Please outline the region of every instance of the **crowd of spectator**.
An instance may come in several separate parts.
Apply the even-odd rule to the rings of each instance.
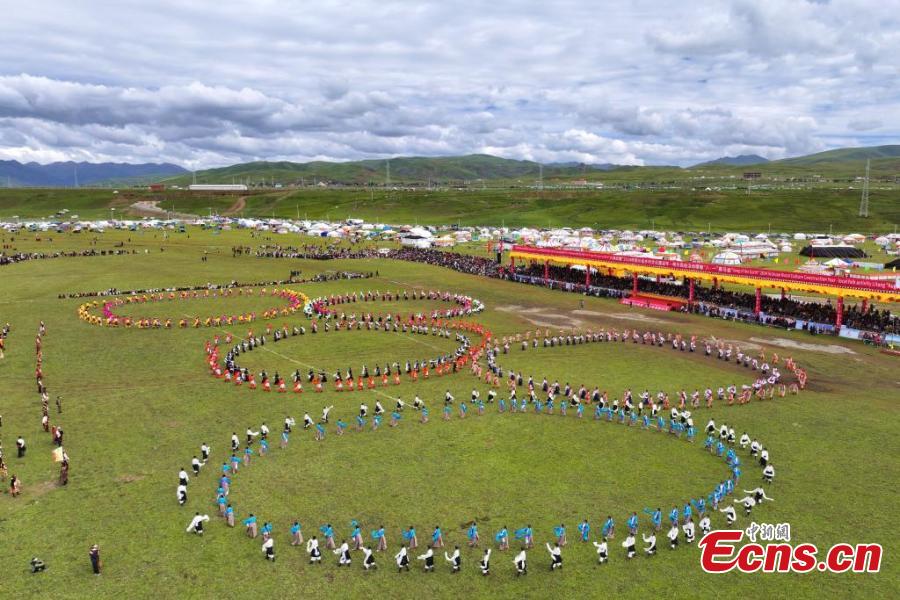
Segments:
[[[592,272],[590,289],[585,286],[585,271],[562,266],[549,266],[549,280],[544,280],[544,265],[519,265],[515,270],[499,265],[494,259],[439,250],[410,248],[351,248],[335,246],[307,245],[298,247],[262,246],[255,251],[257,256],[280,258],[331,259],[386,258],[434,265],[473,275],[514,280],[519,282],[605,297],[618,298],[626,296],[632,289],[633,281],[631,277],[618,277]],[[756,297],[754,293],[704,286],[697,283],[695,287],[693,305],[684,307],[684,311],[702,315],[794,329],[800,321],[801,328],[814,334],[833,333],[836,319],[836,307],[829,302],[807,302],[787,297],[761,296],[761,313],[755,313]],[[900,319],[889,311],[869,307],[864,313],[860,305],[845,305],[843,323],[848,327],[876,333],[876,337],[886,334],[900,334]],[[664,280],[658,281],[640,278],[639,289],[643,292],[687,299],[690,289],[679,281]]]
[[[7,253],[0,252],[0,266],[8,265],[33,260],[80,257],[99,256],[114,256],[130,254],[136,254],[136,250],[104,250],[91,249],[87,250],[62,252],[33,252],[27,253],[23,252]]]
[[[803,322],[803,328],[813,333],[824,333],[832,330],[836,319],[836,307],[830,302],[807,302],[787,297],[782,298],[765,295],[761,297],[761,314],[755,314],[756,294],[701,285],[697,283],[694,292],[695,304],[683,310],[715,317],[731,317],[736,319],[789,328],[794,328],[797,322]],[[581,293],[618,297],[625,295],[632,289],[633,281],[630,277],[617,277],[592,273],[590,291],[585,286],[585,273],[567,267],[549,266],[550,284]],[[847,327],[884,334],[889,333],[900,334],[900,319],[889,311],[870,307],[864,313],[859,305],[845,305],[843,323]],[[689,287],[677,281],[655,281],[641,278],[638,287],[643,292],[687,299],[689,295]],[[530,283],[543,285],[544,265],[519,266],[515,272],[517,279],[527,278]]]

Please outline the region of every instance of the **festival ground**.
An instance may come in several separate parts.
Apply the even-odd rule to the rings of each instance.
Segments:
[[[317,261],[232,257],[231,246],[263,243],[246,232],[203,233],[193,228],[190,237],[112,232],[103,235],[98,248],[122,241],[134,255],[36,260],[0,268],[0,321],[13,325],[0,366],[0,408],[4,457],[24,483],[21,497],[0,496],[0,562],[3,566],[3,594],[12,597],[105,597],[380,594],[396,597],[556,597],[564,594],[687,597],[720,594],[736,597],[894,597],[900,586],[895,486],[900,476],[897,415],[900,384],[898,361],[857,342],[672,313],[630,309],[614,302],[466,275],[433,266],[381,260]],[[292,285],[310,297],[361,290],[430,289],[464,293],[485,302],[477,319],[500,337],[536,329],[641,329],[713,337],[795,358],[807,369],[811,385],[799,395],[693,411],[699,429],[711,417],[760,438],[770,450],[778,475],[768,492],[776,500],[754,509],[753,521],[791,524],[793,540],[826,547],[839,542],[878,542],[885,547],[880,574],[705,575],[695,546],[669,551],[661,538],[659,556],[626,561],[620,534],[610,543],[610,563],[598,567],[593,547],[577,541],[576,523],[588,516],[596,532],[608,513],[623,527],[627,516],[646,507],[681,505],[728,474],[724,464],[702,452],[703,435],[692,444],[668,435],[573,416],[497,413],[496,405],[444,423],[440,414],[444,391],[466,399],[474,386],[485,397],[488,387],[467,372],[372,391],[270,394],[224,384],[208,374],[202,346],[215,332],[208,328],[141,331],[90,326],[76,317],[80,299],[58,299],[59,294],[116,287],[121,289],[285,280],[293,269],[306,278],[328,271],[379,271],[370,279]],[[520,351],[516,344],[500,364],[540,377],[605,389],[618,398],[625,388],[676,391],[746,382],[748,371],[704,356],[628,344]],[[398,426],[312,441],[312,432],[295,430],[287,450],[273,449],[236,476],[232,500],[239,520],[251,512],[274,523],[278,561],[264,561],[259,544],[215,518],[214,482],[232,434],[268,422],[276,441],[284,415],[318,417],[323,405],[334,404],[333,417],[351,422],[363,397],[371,406],[379,396],[390,411],[395,394],[410,402],[417,393],[431,408],[431,422],[421,425],[409,409]],[[329,371],[425,357],[453,349],[453,340],[361,330],[294,337],[246,355],[245,366],[283,374],[313,365]],[[309,566],[303,549],[289,547],[288,527],[299,518],[307,538],[328,521],[343,538],[356,518],[366,534],[384,524],[390,551],[378,555],[380,570],[338,569],[330,552],[322,565]],[[440,552],[436,574],[425,575],[414,559],[412,573],[397,574],[391,557],[401,543],[400,528],[413,524],[423,541],[439,523],[449,546],[463,546],[463,573],[452,575]],[[534,526],[536,540],[528,577],[515,578],[511,553],[494,552],[491,577],[483,578],[475,565],[482,551],[465,549],[467,523],[477,519],[484,548],[500,527]],[[69,486],[59,488],[50,439],[40,428],[40,404],[34,391],[34,336],[40,319],[46,322],[43,373],[52,399],[62,395],[62,415],[51,405],[50,421],[63,425],[72,466]],[[185,508],[175,502],[176,475],[206,441],[212,446],[212,461],[191,483]],[[544,544],[561,521],[570,530],[564,571],[550,573]],[[219,312],[230,300],[186,301],[172,317]],[[354,305],[354,310],[427,310],[436,303]],[[202,538],[184,532],[195,511],[213,515]],[[87,550],[100,543],[105,566],[101,577],[90,575]],[[90,237],[55,235],[54,248],[87,249]],[[29,574],[30,557],[40,556],[50,567],[40,577]],[[27,457],[17,460],[13,441],[20,434],[28,440]],[[742,489],[757,486],[760,469],[749,468]],[[310,324],[298,313],[270,323]],[[234,312],[265,307],[247,298]],[[147,316],[167,316],[162,303]],[[247,325],[225,328],[244,336]],[[258,321],[251,328],[260,333],[268,322]]]

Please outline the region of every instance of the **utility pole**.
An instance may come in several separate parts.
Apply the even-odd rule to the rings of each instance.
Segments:
[[[870,164],[870,160],[867,158],[861,200],[859,210],[859,217],[869,218],[869,186]]]

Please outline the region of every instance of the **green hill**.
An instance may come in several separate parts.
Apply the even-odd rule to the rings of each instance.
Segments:
[[[886,145],[882,146],[846,148],[835,149],[809,155],[773,161],[773,164],[795,166],[820,165],[858,161],[862,162],[868,159],[875,161],[882,159],[895,159],[900,160],[900,145]]]
[[[229,183],[233,182],[299,184],[313,184],[319,182],[365,185],[371,184],[384,185],[388,180],[388,164],[390,172],[390,181],[394,183],[438,183],[442,184],[487,179],[513,179],[522,177],[537,178],[541,167],[535,162],[506,159],[488,155],[468,155],[455,157],[400,157],[387,160],[368,160],[344,162],[315,161],[306,163],[258,161],[196,172],[196,183]],[[578,168],[573,166],[555,167],[549,166],[544,169],[546,177],[577,172]],[[176,185],[188,185],[194,181],[191,173],[181,176],[164,179],[165,183]]]
[[[753,155],[725,158],[685,168],[674,166],[625,166],[570,163],[540,164],[533,161],[507,159],[483,154],[443,157],[402,157],[343,162],[317,161],[302,163],[286,161],[257,161],[196,172],[196,183],[245,183],[253,187],[312,185],[320,183],[355,186],[412,185],[464,186],[479,187],[487,182],[502,186],[534,186],[542,170],[544,184],[602,183],[613,185],[699,185],[703,187],[729,184],[729,180],[741,179],[748,166],[761,173],[763,182],[793,180],[847,182],[863,175],[866,159],[871,159],[871,176],[886,183],[900,177],[900,144],[865,148],[844,148],[803,156],[767,162],[764,158]],[[169,185],[187,186],[195,180],[192,173],[160,180]],[[699,184],[694,181],[710,179]]]

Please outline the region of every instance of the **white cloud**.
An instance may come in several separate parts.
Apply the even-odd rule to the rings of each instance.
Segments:
[[[121,0],[116,3],[50,1],[17,6],[16,17],[0,23],[0,158],[166,161],[197,167],[260,159],[350,159],[394,155],[489,152],[513,158],[635,164],[688,164],[726,154],[753,152],[773,158],[819,150],[835,144],[890,143],[900,135],[900,20],[891,6],[858,0],[822,3],[787,0],[710,0],[686,3],[639,0],[622,6],[575,2],[425,2],[323,1],[312,11],[306,5],[259,0],[233,5],[227,3]]]

